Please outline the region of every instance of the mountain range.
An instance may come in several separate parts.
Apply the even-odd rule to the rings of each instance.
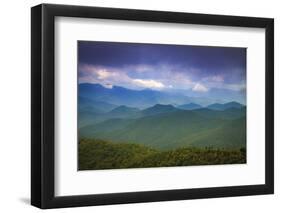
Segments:
[[[118,86],[112,86],[112,88],[108,88],[103,86],[99,84],[81,83],[79,86],[79,96],[82,98],[87,98],[88,100],[102,102],[106,101],[109,104],[120,106],[121,105],[125,105],[131,107],[135,107],[143,109],[152,106],[156,104],[162,104],[166,105],[170,104],[175,105],[183,105],[187,104],[194,103],[204,106],[216,103],[222,104],[230,101],[227,100],[231,98],[231,101],[241,102],[241,93],[238,91],[234,91],[223,89],[213,89],[209,91],[205,94],[197,92],[195,96],[188,91],[177,91],[173,92],[169,91],[160,91],[148,89],[140,90],[134,90]],[[231,97],[225,95],[232,93]],[[217,94],[225,94],[221,96]],[[213,94],[208,96],[208,93]]]
[[[244,147],[246,142],[245,133],[246,117],[246,108],[230,108],[223,110],[214,110],[206,108],[191,110],[185,110],[179,109],[171,105],[162,105],[158,104],[143,110],[122,106],[114,109],[107,113],[93,116],[92,122],[79,128],[79,138],[97,138],[115,142],[129,142],[142,144],[161,149],[166,149],[187,146],[205,147],[208,146],[224,148],[231,148]]]
[[[167,113],[144,117],[137,119],[113,119],[107,120],[98,124],[89,125],[80,129],[79,133],[80,137],[93,138],[91,137],[117,142],[129,142],[142,144],[161,149],[166,149],[185,146],[208,147],[208,146],[224,148],[237,148],[245,146],[245,129],[246,121],[245,117],[231,120],[225,120],[217,118],[205,116],[199,113],[195,113],[190,111],[176,111],[178,112]]]
[[[147,90],[136,91],[120,87],[106,88],[98,84],[79,84],[78,113],[79,138],[91,138],[100,139],[116,143],[135,143],[145,145],[153,148],[165,150],[182,147],[213,147],[227,149],[246,147],[246,106],[237,102],[233,101],[225,103],[212,103],[208,105],[202,105],[197,102],[192,102],[192,98],[181,95],[174,95],[159,91]]]

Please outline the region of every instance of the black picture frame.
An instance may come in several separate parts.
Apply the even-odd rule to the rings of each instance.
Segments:
[[[208,198],[269,194],[274,193],[274,20],[270,18],[245,17],[201,14],[156,11],[121,9],[95,7],[42,4],[31,8],[31,98],[31,181],[31,204],[42,209],[52,208],[84,206],[114,204],[179,200],[187,199]],[[70,17],[93,18],[138,21],[191,24],[229,26],[260,28],[264,28],[266,33],[266,38],[265,59],[266,63],[265,68],[266,76],[265,80],[266,86],[266,113],[265,162],[265,184],[258,185],[254,185],[188,189],[120,193],[64,196],[56,197],[54,193],[55,186],[54,153],[55,114],[54,55],[55,46],[54,41],[54,21],[57,16]]]

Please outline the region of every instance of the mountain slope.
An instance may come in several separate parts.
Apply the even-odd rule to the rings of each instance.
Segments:
[[[129,118],[137,118],[141,117],[140,109],[123,106],[120,106],[115,108],[109,112],[105,113],[96,113],[91,111],[85,110],[80,110],[78,116],[79,116],[78,121],[79,119],[79,126],[80,128],[84,127],[88,125],[92,125],[111,119],[119,119],[124,118],[122,119]]]
[[[159,114],[164,113],[173,112],[178,111],[178,109],[171,105],[170,105],[157,104],[152,107],[147,108],[141,112],[143,116],[147,116]]]
[[[123,105],[118,107],[117,107],[112,110],[108,113],[107,114],[106,116],[109,118],[128,118],[132,116],[133,117],[135,117],[140,110],[137,108],[128,107]]]
[[[233,108],[240,109],[244,107],[245,106],[237,102],[227,102],[229,103],[221,104],[217,103],[213,104],[207,106],[208,109],[217,110],[223,110]]]
[[[208,119],[213,118],[218,118],[226,120],[231,120],[240,118],[246,116],[246,107],[244,107],[240,109],[236,108],[231,108],[224,110],[212,110],[207,108],[203,108],[194,110],[192,111]]]
[[[245,117],[234,120],[232,120],[228,122],[223,125],[213,129],[200,132],[200,134],[195,135],[190,138],[190,144],[191,146],[202,147],[224,147],[226,143],[227,144],[227,148],[233,148],[246,147],[246,119]]]
[[[194,103],[190,103],[188,104],[180,105],[176,108],[187,110],[191,110],[198,109],[202,108],[202,106],[198,104]]]
[[[245,117],[240,118],[235,120],[223,119],[220,117],[208,116],[192,111],[175,111],[173,112],[163,113],[136,119],[130,119],[108,120],[99,124],[84,127],[79,130],[80,137],[92,138],[98,138],[108,140],[115,142],[129,142],[142,144],[157,148],[164,149],[186,146],[210,146],[224,148],[245,146],[245,140],[236,141],[237,137],[235,136],[239,135],[243,138],[245,134],[245,124],[244,126]],[[232,132],[232,128],[237,129]],[[224,134],[225,131],[229,134]]]
[[[112,104],[102,101],[95,101],[88,98],[83,97],[79,96],[78,99],[78,109],[81,111],[89,111],[97,113],[103,113],[108,112],[117,107],[116,105]]]
[[[125,106],[126,105],[122,105],[118,107],[117,107],[112,110],[111,109],[111,113],[125,113],[138,112],[139,110],[138,108],[134,108]]]

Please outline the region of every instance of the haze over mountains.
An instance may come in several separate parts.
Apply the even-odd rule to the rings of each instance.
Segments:
[[[168,149],[182,147],[198,147],[237,148],[246,147],[246,106],[235,101],[224,103],[211,103],[208,105],[201,105],[192,98],[181,94],[173,95],[161,91],[145,90],[137,91],[115,86],[110,89],[97,84],[79,84],[79,138],[96,138],[118,143],[122,142],[131,143],[136,143],[160,149]]]
[[[81,83],[83,84],[79,84],[79,96],[85,98],[95,101],[104,102],[106,99],[106,102],[117,106],[124,105],[132,107],[142,108],[143,109],[152,106],[156,104],[171,104],[176,106],[181,105],[193,103],[205,106],[216,103],[220,103],[221,104],[233,101],[243,103],[244,99],[240,91],[235,91],[223,89],[213,89],[207,92],[202,93],[190,92],[188,90],[184,91],[177,91],[171,92],[171,90],[164,90],[162,91],[149,89],[137,90],[128,89],[123,87],[117,86],[112,86],[109,88],[105,87],[100,84]],[[218,96],[215,94],[226,93],[225,95]]]

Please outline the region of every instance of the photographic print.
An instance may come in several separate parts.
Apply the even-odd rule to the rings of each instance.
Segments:
[[[31,205],[44,209],[116,204],[150,202],[270,194],[274,193],[274,18],[202,14],[167,11],[160,11],[50,4],[40,4],[31,8]]]
[[[246,48],[158,44],[87,41],[78,41],[78,170],[89,170],[184,166],[235,164],[246,164]]]

